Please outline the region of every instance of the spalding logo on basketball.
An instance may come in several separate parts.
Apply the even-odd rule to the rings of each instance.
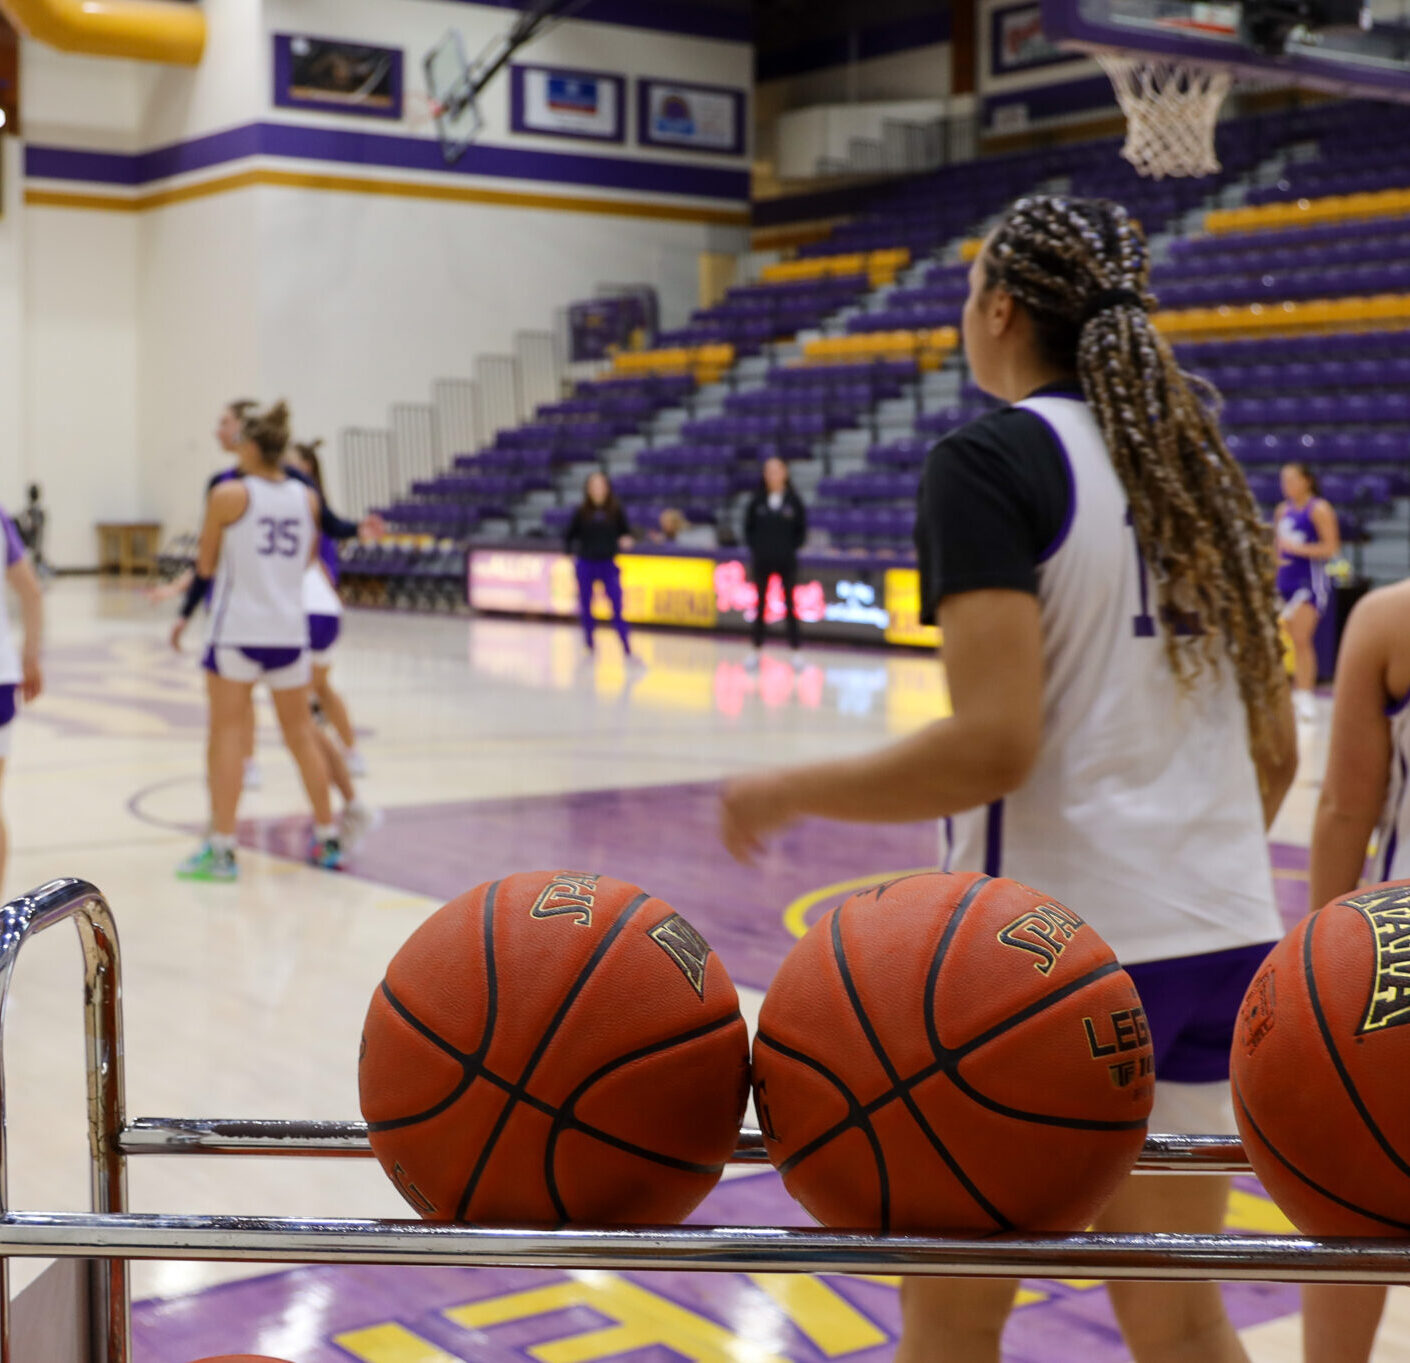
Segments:
[[[374,1152],[407,1201],[428,1219],[500,1224],[657,1223],[681,1221],[714,1186],[734,1148],[748,1094],[748,1041],[734,986],[707,942],[683,916],[637,887],[596,874],[559,871],[521,874],[473,889],[432,915],[396,954],[368,1010],[359,1065],[360,1098]]]
[[[1017,1229],[1071,1230],[1085,1227],[1131,1169],[1141,1150],[1154,1093],[1153,1051],[1137,990],[1104,941],[1076,912],[1025,886],[981,875],[919,874],[862,891],[818,921],[787,957],[764,1001],[754,1053],[756,1104],[769,1153],[790,1191],[819,1221],[832,1226],[886,1231],[980,1233]]]
[[[1378,885],[1335,900],[1297,925],[1272,951],[1245,995],[1231,1057],[1236,1116],[1248,1158],[1270,1196],[1302,1232],[1318,1235],[1405,1236],[1410,1228],[1410,1034],[1410,880]]]

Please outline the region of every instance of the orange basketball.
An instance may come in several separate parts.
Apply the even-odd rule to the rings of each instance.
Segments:
[[[1077,914],[1022,884],[981,875],[934,873],[906,877],[858,893],[818,922],[786,958],[763,1004],[754,1052],[755,1100],[769,1153],[790,1192],[823,1224],[839,1227],[902,1232],[963,1233],[1083,1229],[1112,1194],[1140,1155],[1154,1092],[1152,1049],[1137,990],[1104,941]]]
[[[748,1040],[734,987],[721,963],[698,932],[669,906],[632,885],[591,873],[521,873],[470,891],[431,915],[394,957],[366,1015],[359,1072],[360,1099],[375,1154],[407,1200],[427,1219],[491,1224],[666,1223],[681,1221],[714,1186],[735,1145],[748,1093]]]
[[[266,1356],[260,1356],[245,1354],[239,1355],[226,1355],[194,1360],[194,1363],[287,1363],[287,1360],[281,1360]]]
[[[1410,880],[1375,886],[1338,899],[1304,919],[1270,953],[1246,992],[1230,1055],[1237,1124],[1250,1162],[1270,1196],[1303,1233],[1334,1236],[1403,1236],[1410,1232],[1410,966]]]

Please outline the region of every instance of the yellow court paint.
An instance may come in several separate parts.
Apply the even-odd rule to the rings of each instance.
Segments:
[[[397,1324],[384,1324],[335,1336],[333,1342],[362,1363],[463,1363],[459,1360]]]
[[[788,1363],[785,1359],[762,1348],[750,1348],[731,1331],[644,1288],[610,1273],[594,1273],[589,1280],[574,1280],[446,1310],[445,1316],[458,1325],[473,1330],[582,1305],[619,1323],[534,1346],[528,1351],[543,1363],[585,1363],[660,1344],[694,1363]]]
[[[851,893],[885,881],[912,875],[932,873],[936,868],[928,867],[917,870],[897,871],[880,871],[874,874],[836,883],[805,894],[788,905],[783,914],[783,924],[794,937],[801,938],[809,927],[807,913],[818,904],[830,898]]]
[[[1231,1192],[1225,1227],[1230,1230],[1270,1234],[1296,1233],[1296,1229],[1275,1203],[1265,1197],[1236,1189]]]
[[[783,1309],[793,1323],[828,1357],[838,1357],[887,1343],[888,1335],[820,1278],[802,1275],[780,1274],[749,1274],[750,1279]]]

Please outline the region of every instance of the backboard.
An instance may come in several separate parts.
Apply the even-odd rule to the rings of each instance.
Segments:
[[[475,102],[473,79],[461,35],[453,29],[423,58],[428,92],[443,152],[447,163],[457,162],[476,138],[484,125]]]
[[[1410,102],[1410,0],[1370,0],[1368,27],[1293,33],[1283,53],[1271,54],[1257,50],[1244,39],[1241,0],[1218,4],[1205,0],[1041,0],[1046,37],[1063,47],[1089,51],[1116,50],[1143,52],[1189,64],[1229,67],[1238,78],[1262,84],[1295,85],[1339,94]]]

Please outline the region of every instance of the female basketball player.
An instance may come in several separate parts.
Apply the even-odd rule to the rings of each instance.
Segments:
[[[875,823],[944,818],[947,865],[1020,879],[1079,909],[1131,970],[1149,1016],[1158,1080],[1153,1131],[1233,1131],[1227,1058],[1241,994],[1270,946],[1281,935],[1264,832],[1295,775],[1295,726],[1280,658],[1271,562],[1256,505],[1206,406],[1192,390],[1151,320],[1146,242],[1118,205],[1042,196],[1015,204],[974,263],[963,321],[965,350],[977,384],[1010,404],[946,438],[931,452],[922,478],[917,535],[924,609],[940,622],[953,715],[874,755],[744,778],[725,793],[721,834],[737,858],[752,859],[767,834],[804,815]],[[1229,1363],[1247,1358],[1213,1284],[1111,1283],[1108,1288],[1129,1348],[1141,1363]],[[996,1363],[1015,1282],[905,1280],[900,1363]],[[1224,1220],[1227,1179],[1131,1179],[1098,1220],[1101,1230],[1215,1232]]]
[[[16,648],[9,617],[7,595],[0,590],[0,786],[9,752],[17,697],[25,703],[33,701],[42,692],[43,682],[40,652],[43,621],[43,598],[39,579],[27,556],[16,525],[4,512],[0,510],[0,539],[3,543],[6,581],[17,597],[20,605],[23,634],[22,648]],[[0,816],[0,887],[4,883],[8,846],[8,831]]]
[[[1310,868],[1309,907],[1315,909],[1354,890],[1360,882],[1372,832],[1377,846],[1370,881],[1410,879],[1410,660],[1410,580],[1369,593],[1352,611],[1338,657],[1328,759],[1314,825]],[[1385,1299],[1384,1287],[1316,1285],[1303,1288],[1305,1357],[1307,1363],[1365,1363],[1370,1358]]]
[[[1280,479],[1284,499],[1275,512],[1278,559],[1277,588],[1283,604],[1283,615],[1294,649],[1294,703],[1298,718],[1310,722],[1316,715],[1314,692],[1318,669],[1314,638],[1320,619],[1330,605],[1331,589],[1324,564],[1341,551],[1338,520],[1330,504],[1320,497],[1317,480],[1305,462],[1290,462],[1281,469]]]
[[[314,734],[309,699],[308,627],[302,597],[304,573],[316,557],[319,502],[316,492],[286,474],[282,463],[288,440],[288,410],[281,402],[265,413],[246,413],[238,446],[239,476],[219,483],[209,494],[196,567],[202,596],[214,577],[213,601],[205,664],[210,705],[208,771],[212,813],[210,837],[177,872],[186,879],[235,880],[236,813],[242,784],[243,730],[256,682],[268,684],[286,743],[299,768],[314,814],[313,863],[333,870],[341,865],[342,853],[330,803],[327,772]],[[184,620],[173,630],[173,643],[179,646]]]
[[[615,560],[618,550],[629,550],[633,544],[627,519],[613,492],[610,481],[605,473],[595,470],[585,480],[584,497],[565,534],[565,543],[569,553],[576,553],[581,622],[587,651],[594,651],[594,623],[592,605],[595,583],[602,582],[613,611],[613,622],[628,658],[632,656],[628,629],[624,619],[620,572]]]

